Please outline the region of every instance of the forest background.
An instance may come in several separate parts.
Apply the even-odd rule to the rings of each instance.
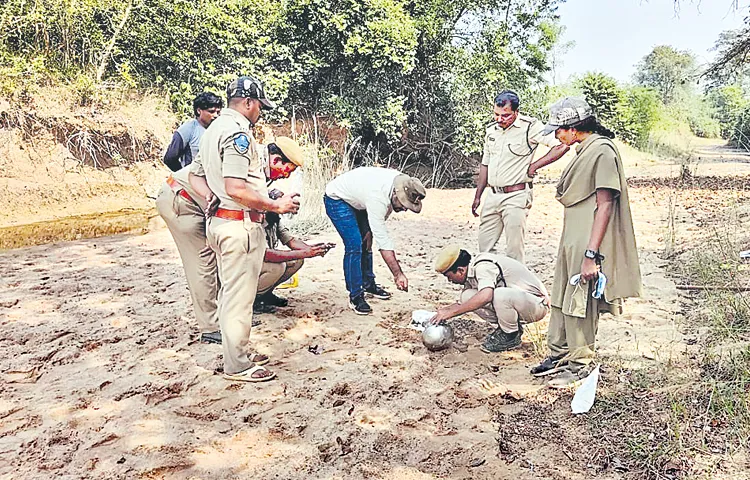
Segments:
[[[562,0],[460,0],[456,1],[350,0],[46,0],[42,1],[8,0],[0,9],[0,95],[23,110],[39,88],[49,85],[71,89],[74,107],[105,109],[118,100],[112,96],[146,92],[166,98],[170,108],[183,120],[191,116],[191,97],[206,89],[222,94],[225,85],[238,74],[247,73],[261,78],[280,107],[265,119],[272,124],[299,118],[322,118],[346,131],[346,153],[354,164],[370,159],[396,161],[398,165],[427,166],[431,172],[426,180],[432,187],[464,183],[472,177],[466,166],[476,163],[494,94],[505,88],[515,89],[523,100],[523,112],[544,119],[548,105],[564,95],[584,95],[622,140],[638,148],[671,155],[680,153],[679,137],[724,137],[736,146],[750,147],[750,99],[745,60],[750,45],[748,29],[724,32],[716,41],[717,57],[712,65],[699,65],[693,53],[659,45],[641,61],[631,82],[621,83],[604,73],[591,72],[551,86],[546,75],[571,46],[561,40],[564,30],[556,11]]]

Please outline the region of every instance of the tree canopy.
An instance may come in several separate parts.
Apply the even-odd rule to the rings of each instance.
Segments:
[[[232,76],[242,73],[254,74],[265,82],[268,92],[280,106],[276,118],[286,117],[292,108],[330,116],[366,140],[390,146],[407,138],[421,156],[435,155],[447,148],[464,154],[479,151],[483,125],[490,117],[491,99],[502,88],[515,88],[534,110],[533,93],[543,87],[543,75],[550,69],[550,53],[560,32],[555,8],[561,0],[309,0],[47,0],[43,2],[8,0],[0,8],[0,88],[11,94],[23,79],[53,77],[61,79],[88,78],[168,91],[177,110],[188,114],[190,97],[204,89],[220,92]]]

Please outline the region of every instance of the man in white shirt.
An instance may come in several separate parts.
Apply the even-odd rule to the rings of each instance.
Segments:
[[[327,185],[324,197],[326,212],[345,244],[344,267],[345,282],[350,298],[350,306],[357,314],[366,315],[371,313],[372,309],[365,299],[365,294],[381,299],[388,299],[392,295],[376,284],[372,264],[372,245],[373,239],[393,276],[398,290],[408,291],[408,281],[396,258],[394,245],[385,226],[385,221],[393,211],[400,212],[408,210],[419,214],[426,194],[425,188],[419,180],[391,169],[375,167],[360,167],[338,176]]]

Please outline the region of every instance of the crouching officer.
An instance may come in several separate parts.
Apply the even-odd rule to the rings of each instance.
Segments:
[[[458,246],[446,246],[439,254],[435,263],[435,270],[445,276],[450,282],[464,286],[459,302],[453,305],[439,308],[431,322],[436,324],[440,322],[472,311],[488,322],[499,325],[497,329],[486,337],[481,348],[486,353],[508,351],[521,345],[522,323],[532,323],[543,319],[549,311],[549,294],[539,278],[520,262],[503,255],[488,253],[479,254],[473,259],[469,253]]]
[[[273,289],[290,278],[303,267],[304,259],[325,255],[332,248],[332,244],[320,244],[310,245],[294,237],[282,222],[280,215],[273,213],[267,213],[263,225],[266,237],[266,250],[258,284],[258,291],[254,305],[254,313],[273,313],[276,307],[284,307],[288,305],[288,300],[274,294]],[[265,166],[267,183],[271,183],[276,180],[287,178],[298,168],[304,168],[304,156],[300,145],[294,140],[288,137],[281,136],[258,151]],[[284,194],[275,189],[269,192],[271,199],[280,198]],[[279,244],[286,246],[288,250],[279,249]]]
[[[200,145],[200,162],[192,162],[191,175],[204,176],[210,189],[219,200],[219,207],[208,221],[207,230],[208,243],[217,254],[219,277],[221,283],[219,299],[219,321],[221,329],[225,379],[260,383],[274,378],[275,374],[262,366],[270,360],[259,353],[249,354],[248,350],[254,301],[266,246],[264,231],[262,226],[265,212],[284,213],[295,213],[299,207],[298,195],[294,194],[273,200],[268,197],[266,178],[251,129],[258,120],[262,109],[271,109],[275,105],[267,99],[261,82],[252,77],[243,76],[230,83],[227,89],[227,107],[205,132]]]
[[[294,237],[281,221],[280,216],[272,213],[267,213],[264,227],[266,234],[267,247],[258,285],[258,292],[254,307],[255,313],[273,313],[276,307],[284,307],[288,306],[288,300],[273,293],[275,288],[289,279],[303,267],[305,258],[324,257],[335,244],[321,243],[310,245]],[[289,249],[279,249],[280,244],[285,246]]]

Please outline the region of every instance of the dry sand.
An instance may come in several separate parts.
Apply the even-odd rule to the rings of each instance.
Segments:
[[[544,352],[546,320],[528,328],[522,348],[509,353],[485,355],[477,347],[489,327],[470,314],[456,322],[461,338],[456,348],[438,354],[425,351],[416,332],[404,328],[412,310],[453,302],[459,291],[430,269],[436,251],[449,241],[476,250],[477,220],[470,216],[471,190],[429,191],[423,215],[397,214],[389,223],[411,286],[409,293],[397,292],[390,301],[373,301],[374,316],[358,317],[348,309],[341,270],[343,249],[338,247],[326,258],[306,262],[298,289],[286,291],[291,305],[274,315],[263,315],[250,340],[256,349],[271,356],[278,380],[264,384],[234,384],[214,373],[221,363],[219,346],[199,344],[179,256],[167,229],[157,221],[150,233],[140,236],[122,235],[0,252],[0,478],[119,478],[434,479],[438,478],[537,479],[618,478],[594,474],[587,466],[588,459],[555,449],[553,439],[524,438],[525,447],[513,456],[499,454],[524,430],[504,421],[519,418],[529,397],[544,402],[569,402],[570,394],[552,393],[527,373]],[[605,317],[600,324],[599,347],[600,356],[635,368],[678,358],[686,348],[676,326],[681,306],[673,280],[666,274],[667,261],[662,259],[670,199],[668,189],[645,186],[630,189],[646,296],[628,302],[623,318]],[[535,188],[535,203],[530,215],[527,258],[530,266],[550,286],[562,219],[562,207],[553,199],[553,185],[542,178]],[[628,155],[630,176],[666,175],[680,168]],[[747,165],[725,163],[699,167],[702,174],[748,173]],[[691,212],[676,208],[676,224],[684,235],[697,228]],[[394,289],[382,260],[376,257],[376,275],[387,288]],[[309,240],[340,242],[330,230]],[[570,416],[556,427],[572,431]],[[562,166],[557,164],[544,175],[550,180]],[[526,418],[527,426],[539,419]]]
[[[409,293],[396,293],[391,301],[372,301],[376,314],[360,318],[347,309],[341,267],[343,248],[336,248],[328,258],[311,260],[302,270],[300,288],[287,291],[291,307],[260,317],[263,324],[252,332],[252,345],[272,358],[270,365],[280,378],[267,384],[233,384],[213,372],[221,363],[219,346],[199,344],[179,257],[168,231],[162,226],[143,236],[117,236],[10,251],[0,255],[0,349],[0,475],[9,478],[275,478],[284,479],[587,478],[584,463],[577,472],[559,464],[570,463],[560,452],[548,447],[532,448],[511,464],[498,456],[496,414],[517,412],[527,396],[549,395],[541,381],[528,376],[528,368],[538,361],[540,344],[533,325],[521,349],[505,354],[485,355],[477,347],[488,327],[471,315],[459,321],[464,345],[439,354],[425,351],[417,333],[400,327],[408,322],[411,310],[451,302],[459,292],[430,270],[435,251],[447,242],[460,242],[474,251],[477,221],[470,216],[471,190],[430,191],[423,215],[397,215],[389,223],[411,284]],[[680,337],[673,322],[680,306],[674,284],[666,275],[661,254],[667,194],[651,188],[634,188],[632,193],[646,297],[627,303],[625,317],[601,321],[600,354],[618,355],[634,365],[679,355]],[[563,209],[554,201],[552,185],[537,185],[529,226],[528,257],[530,266],[550,285]],[[379,282],[393,288],[381,259],[375,259]],[[339,241],[334,233],[323,233],[312,240]]]

